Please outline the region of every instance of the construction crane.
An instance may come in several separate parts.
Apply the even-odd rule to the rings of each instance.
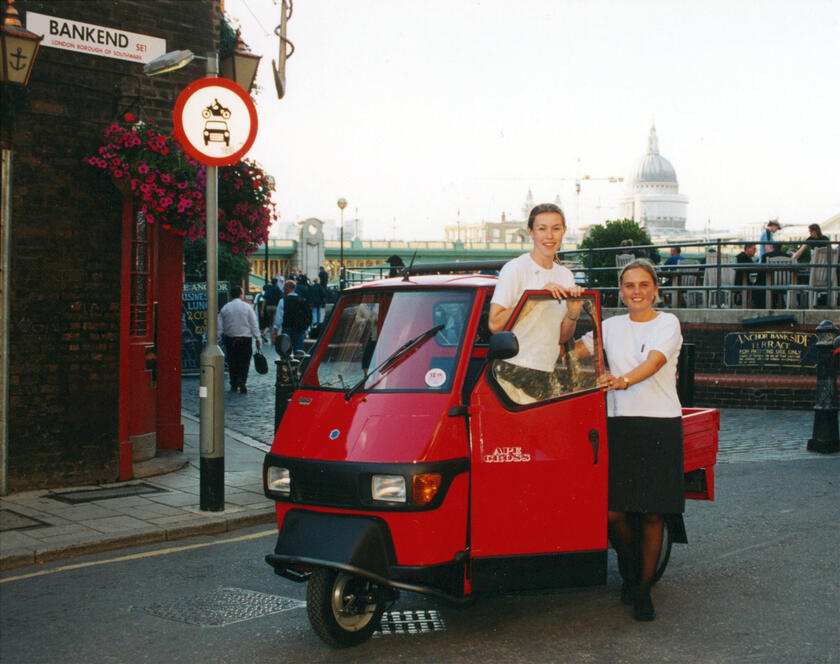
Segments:
[[[590,182],[596,182],[601,181],[611,183],[620,183],[624,182],[624,178],[615,176],[603,177],[595,177],[588,175],[580,176],[580,157],[577,160],[577,175],[573,178],[557,178],[561,181],[569,181],[574,180],[575,184],[576,202],[575,231],[580,225],[580,195],[583,183]]]

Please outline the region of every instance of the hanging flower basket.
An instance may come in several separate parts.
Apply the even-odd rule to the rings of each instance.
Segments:
[[[133,196],[148,222],[161,224],[163,228],[193,241],[205,235],[205,203],[206,167],[186,155],[177,140],[160,132],[149,123],[137,121],[130,112],[119,122],[112,123],[104,132],[104,142],[94,154],[85,157],[85,162],[108,173],[118,190],[125,195]],[[254,252],[268,237],[268,229],[275,217],[274,204],[269,200],[274,188],[273,181],[256,163],[243,161],[236,165],[219,169],[218,207],[219,211],[219,239],[231,245],[232,253],[247,255]]]

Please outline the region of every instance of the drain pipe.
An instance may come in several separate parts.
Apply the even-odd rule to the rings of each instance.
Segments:
[[[0,227],[2,234],[0,241],[0,409],[0,495],[7,495],[8,451],[8,411],[9,395],[8,382],[9,360],[9,338],[10,252],[12,205],[12,171],[13,155],[10,149],[2,149],[2,182],[0,186],[2,190],[2,202],[0,202]]]

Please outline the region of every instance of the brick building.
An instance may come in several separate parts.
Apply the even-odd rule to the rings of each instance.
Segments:
[[[141,442],[176,450],[184,444],[180,418],[180,298],[182,267],[181,240],[153,224],[143,225],[129,196],[124,197],[101,171],[83,163],[83,158],[98,148],[104,128],[127,111],[170,131],[173,105],[182,88],[204,74],[201,63],[152,79],[143,76],[143,62],[105,56],[98,47],[69,49],[49,45],[45,37],[32,72],[27,95],[17,102],[15,116],[3,115],[2,148],[12,151],[11,208],[7,251],[8,291],[4,292],[8,367],[3,448],[6,491],[129,479],[133,447]],[[220,31],[220,0],[85,0],[17,0],[14,5],[28,29],[32,14],[165,40],[165,51],[188,49],[198,54],[217,51]],[[13,100],[5,99],[4,112]]]

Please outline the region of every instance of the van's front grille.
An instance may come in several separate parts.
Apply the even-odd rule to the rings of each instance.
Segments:
[[[273,500],[303,505],[370,511],[426,511],[436,509],[442,504],[455,477],[468,471],[469,465],[466,457],[433,462],[413,463],[379,463],[326,461],[295,458],[267,453],[264,464],[264,487],[266,496]],[[428,504],[416,505],[409,501],[404,503],[373,501],[371,493],[372,478],[376,475],[402,476],[410,487],[412,475],[437,473],[442,476],[441,486],[433,500]],[[269,467],[288,469],[290,482],[290,494],[285,494],[269,489],[265,482]]]
[[[294,501],[299,503],[340,507],[353,507],[359,504],[358,483],[358,473],[330,469],[320,466],[308,466],[301,465],[291,471],[291,489],[294,497]]]

